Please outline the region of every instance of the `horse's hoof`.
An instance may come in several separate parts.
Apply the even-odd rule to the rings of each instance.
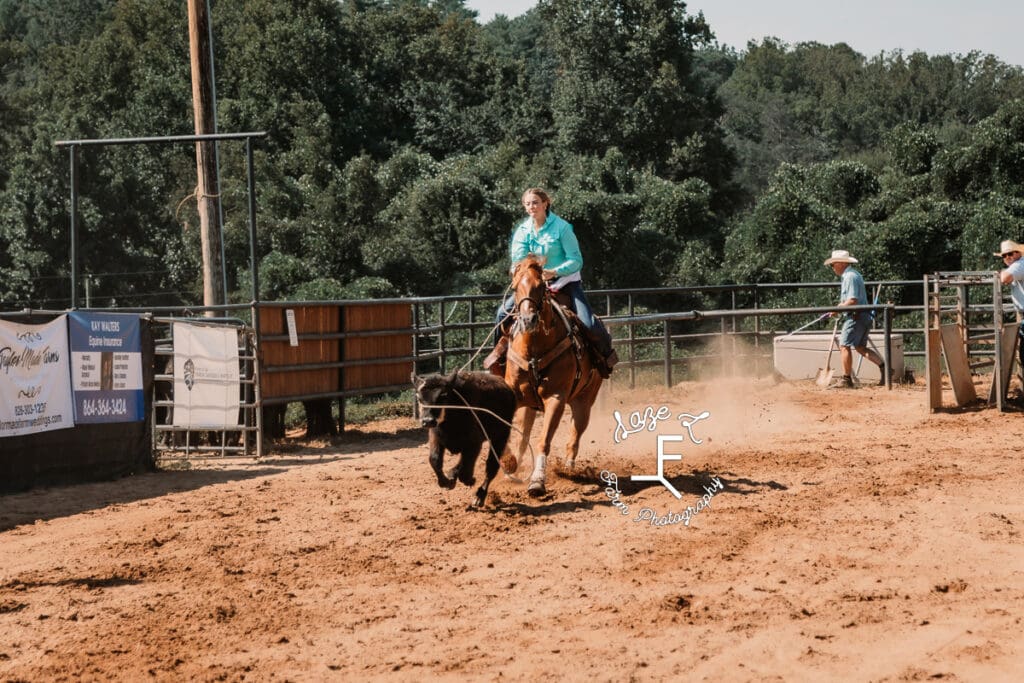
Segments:
[[[505,473],[510,474],[514,474],[517,470],[519,465],[517,457],[513,454],[507,453],[500,458],[500,464]]]
[[[546,488],[543,480],[531,480],[527,488],[528,495],[535,498],[540,497],[546,494]]]
[[[453,479],[447,478],[440,478],[439,476],[438,481],[439,487],[450,490],[455,488],[457,482]]]
[[[575,466],[575,462],[574,458],[567,458],[565,462],[565,467],[569,470],[573,470]]]

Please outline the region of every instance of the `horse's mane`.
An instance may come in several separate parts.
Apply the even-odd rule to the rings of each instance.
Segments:
[[[538,278],[542,277],[543,265],[546,260],[533,254],[528,254],[527,256],[516,263],[513,269],[513,282],[518,282],[520,274],[524,269],[535,270]]]

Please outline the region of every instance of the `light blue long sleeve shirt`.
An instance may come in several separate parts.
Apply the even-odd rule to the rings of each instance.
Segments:
[[[515,228],[510,239],[510,256],[512,265],[531,254],[547,258],[543,268],[552,270],[560,277],[573,274],[581,270],[583,263],[582,255],[572,225],[548,210],[547,220],[539,230],[535,231],[532,218],[528,217]]]

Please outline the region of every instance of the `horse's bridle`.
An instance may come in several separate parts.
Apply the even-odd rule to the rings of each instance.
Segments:
[[[521,304],[526,301],[529,301],[533,303],[538,313],[542,310],[543,300],[539,300],[536,298],[528,296],[524,296],[515,300],[515,312],[517,315],[520,311]]]
[[[544,293],[540,297],[530,296],[515,297],[514,302],[514,314],[518,317],[521,312],[521,306],[523,302],[530,301],[534,305],[536,313],[539,315],[543,307],[544,301],[547,297],[547,288],[542,279],[542,285]],[[518,289],[518,285],[523,275],[519,275],[513,284],[514,289]]]

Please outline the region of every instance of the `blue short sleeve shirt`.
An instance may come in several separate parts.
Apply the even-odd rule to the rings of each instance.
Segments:
[[[1014,304],[1018,310],[1024,311],[1024,259],[1020,259],[1006,267],[1006,272],[1012,276],[1013,280],[1011,284],[1011,294]]]
[[[861,274],[852,267],[847,267],[844,271],[841,277],[841,286],[840,303],[844,302],[853,297],[858,305],[866,305],[868,302],[865,284]],[[855,317],[855,314],[847,314],[851,317]]]

